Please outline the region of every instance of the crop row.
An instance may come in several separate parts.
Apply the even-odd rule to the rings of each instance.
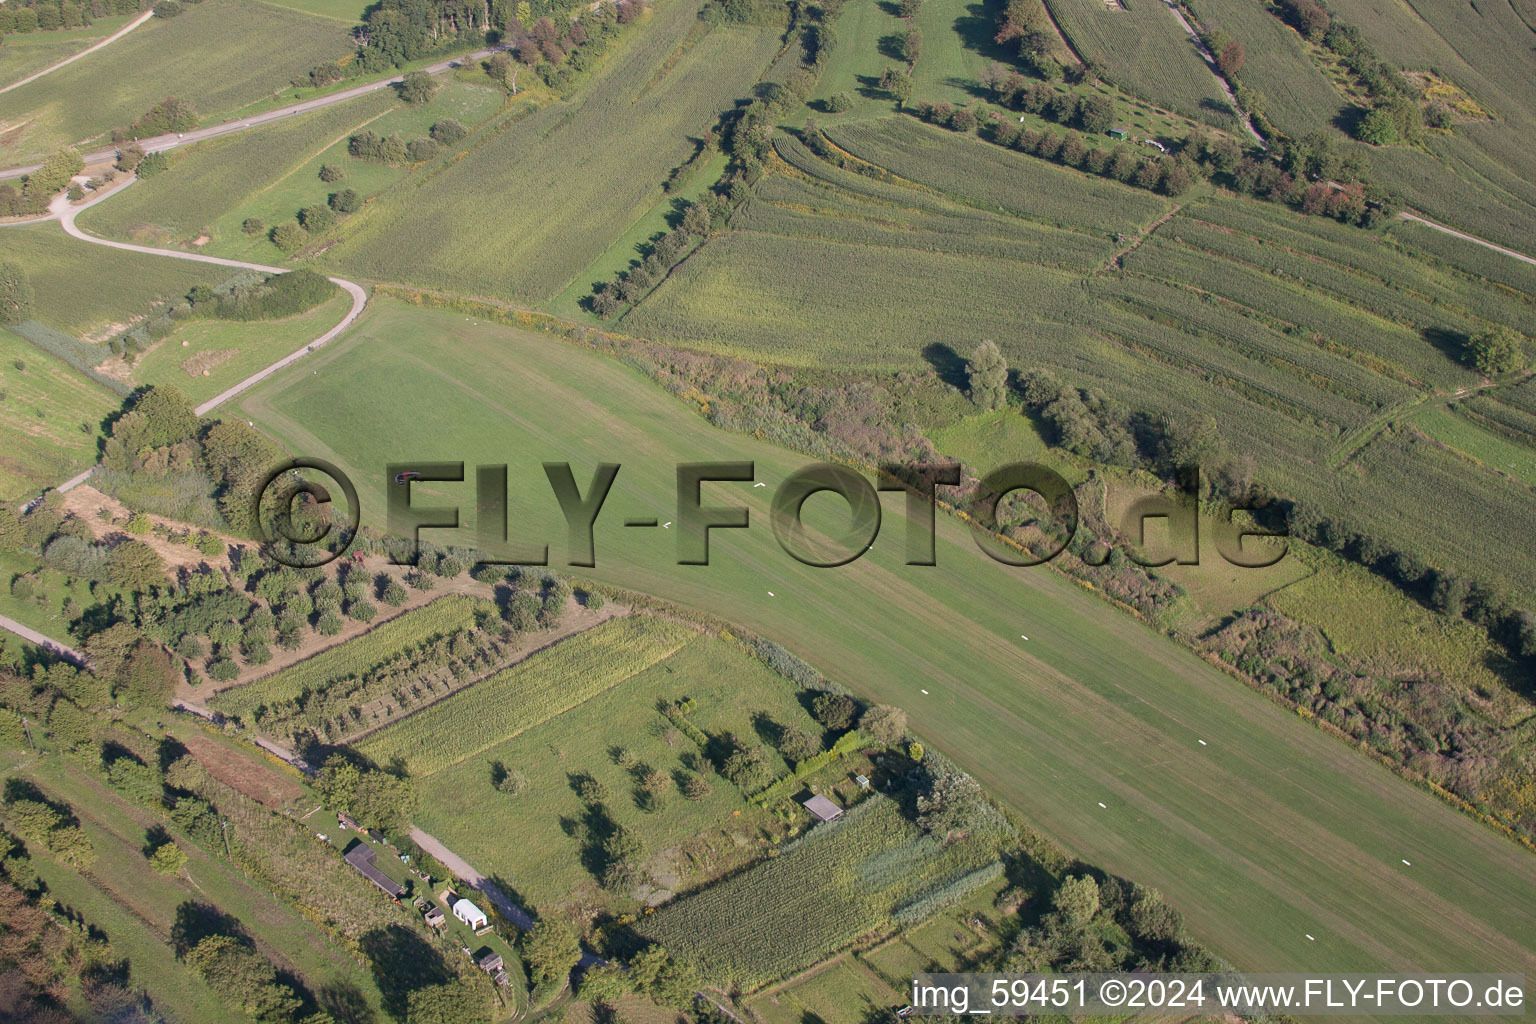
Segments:
[[[675,653],[695,635],[683,626],[663,620],[635,616],[611,621],[563,641],[548,650],[492,676],[389,727],[362,743],[359,749],[380,764],[402,759],[413,776],[431,775],[536,726],[605,691]]]
[[[989,209],[1005,210],[1017,216],[1068,228],[1091,231],[1110,237],[1142,228],[1166,210],[1166,201],[1127,185],[1048,164],[975,139],[925,125],[911,118],[902,117],[870,122],[851,122],[830,127],[826,134],[837,145],[862,160],[888,169],[901,177]]]
[[[771,233],[942,252],[967,253],[985,257],[1011,259],[1043,265],[1085,270],[1106,260],[1112,247],[1109,241],[1078,233],[1039,226],[1020,227],[1016,219],[1011,225],[1000,218],[978,222],[935,214],[888,210],[878,206],[806,209],[777,204],[767,197],[810,187],[775,175],[764,183],[785,183],[788,188],[770,187],[762,190],[732,221],[737,228]]]
[[[1257,268],[1217,259],[1187,247],[1153,238],[1124,259],[1126,270],[1181,284],[1189,284],[1272,318],[1282,326],[1294,326],[1320,334],[1356,353],[1359,361],[1385,375],[1407,380],[1456,380],[1461,372],[1416,331],[1339,302]]]
[[[671,904],[645,920],[638,930],[678,957],[695,963],[709,982],[724,985],[734,982],[749,991],[813,964],[870,931],[890,925],[896,908],[920,906],[929,890],[945,890],[962,878],[979,885],[985,876],[973,874],[993,859],[983,844],[967,840],[947,845],[920,833],[892,800],[874,795],[845,813],[839,821],[819,825],[752,869]]]
[[[367,674],[407,650],[421,646],[429,640],[475,626],[477,615],[485,611],[488,603],[459,595],[449,595],[389,620],[358,637],[246,685],[220,693],[209,701],[209,707],[230,716],[253,719],[265,705],[282,705],[312,693],[321,693],[338,681]]]
[[[1177,236],[1189,244],[1230,259],[1252,263],[1392,320],[1406,321],[1421,329],[1471,333],[1480,327],[1457,309],[1466,309],[1480,317],[1507,324],[1530,333],[1536,333],[1536,309],[1468,282],[1451,280],[1392,249],[1374,243],[1369,249],[1344,248],[1298,232],[1270,230],[1270,236],[1257,237],[1215,227],[1201,219],[1180,217],[1159,231],[1162,237]],[[1294,240],[1308,246],[1304,252],[1289,251]]]
[[[1130,278],[1105,287],[1147,317],[1202,337],[1200,347],[1210,352],[1209,365],[1220,370],[1229,360],[1213,351],[1213,343],[1234,347],[1244,359],[1286,371],[1289,379],[1274,379],[1278,393],[1324,418],[1346,424],[1363,413],[1410,398],[1413,390],[1340,355],[1323,349],[1304,336],[1282,334],[1265,323],[1188,290],[1141,278]],[[1238,364],[1231,365],[1232,372],[1243,373]],[[1265,377],[1254,377],[1256,384]]]

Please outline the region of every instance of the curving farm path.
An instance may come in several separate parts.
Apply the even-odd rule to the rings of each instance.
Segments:
[[[145,11],[110,36],[91,46],[44,69],[13,83],[0,88],[0,95],[30,83],[111,44],[142,25],[154,16],[154,10],[150,9]]]
[[[28,223],[56,219],[67,234],[82,241],[126,251],[277,274],[287,273],[286,269],[257,263],[109,240],[92,235],[77,226],[75,220],[79,213],[121,190],[116,189],[95,197],[86,203],[72,205],[63,193],[50,204],[48,216]],[[301,348],[239,382],[195,408],[196,415],[201,416],[335,338],[350,326],[364,310],[367,302],[367,290],[354,282],[337,277],[329,277],[331,281],[349,293],[353,302],[348,312],[338,324]],[[89,471],[69,481],[69,486],[76,486],[89,475]]]

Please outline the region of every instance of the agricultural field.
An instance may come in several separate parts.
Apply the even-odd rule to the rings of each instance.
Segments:
[[[738,97],[744,97],[779,49],[780,28],[722,24],[701,35],[691,34],[702,0],[679,0],[657,7],[642,30],[620,41],[576,96],[507,120],[464,156],[415,188],[387,193],[343,227],[340,241],[324,255],[327,263],[342,272],[536,304],[556,298],[662,197],[661,187],[671,170],[694,153],[696,141]],[[478,230],[493,209],[496,231]],[[688,43],[679,57],[672,52],[685,39]]]
[[[7,165],[27,163],[62,146],[89,142],[133,121],[166,96],[176,96],[192,104],[205,121],[233,113],[284,88],[319,63],[340,58],[354,49],[345,23],[254,0],[223,0],[210,4],[188,4],[180,17],[153,20],[105,49],[34,82],[0,96],[0,125],[21,127],[6,133],[0,143],[0,161]],[[139,72],[153,67],[153,75]]]
[[[628,367],[557,339],[379,299],[348,335],[242,396],[239,407],[283,444],[334,462],[358,481],[365,524],[381,524],[384,483],[369,469],[404,452],[430,451],[467,462],[510,464],[509,516],[522,540],[549,539],[553,564],[563,561],[565,526],[538,463],[558,458],[582,467],[622,454],[623,467],[597,527],[597,577],[705,611],[729,609],[732,619],[810,656],[818,669],[869,697],[909,709],[915,732],[960,763],[1000,800],[1087,861],[1160,889],[1188,918],[1191,931],[1237,965],[1372,965],[1389,956],[1430,963],[1461,956],[1529,971],[1536,962],[1535,908],[1523,897],[1530,854],[1380,767],[1049,570],[1009,570],[982,557],[962,526],[940,519],[937,568],[904,567],[899,544],[878,543],[868,555],[841,569],[806,573],[763,530],[773,486],[806,461],[758,440],[720,432]],[[755,528],[713,533],[710,566],[676,569],[676,536],[619,526],[627,515],[674,519],[676,462],[750,458],[765,490],[722,483],[714,500],[747,505]],[[458,502],[469,529],[473,485],[434,484],[433,503]],[[885,537],[902,534],[900,501],[886,505]],[[933,657],[943,649],[969,652],[960,663]]]
[[[723,986],[733,983],[749,991],[811,966],[866,933],[891,926],[901,918],[901,912],[940,891],[965,890],[985,883],[996,853],[985,839],[974,837],[949,843],[922,833],[889,798],[872,795],[846,812],[840,820],[815,826],[803,836],[777,848],[775,856],[742,873],[671,903],[639,925],[640,933],[697,965],[707,981]]]
[[[1207,29],[1219,29],[1245,46],[1245,60],[1240,74],[1243,84],[1264,97],[1263,112],[1282,131],[1297,139],[1315,130],[1331,131],[1336,119],[1348,106],[1344,98],[1307,51],[1301,36],[1261,0],[1200,0],[1197,11]]]
[[[90,47],[111,35],[132,19],[130,14],[94,19],[91,25],[78,28],[7,34],[0,49],[0,88],[38,72]]]
[[[1049,11],[1075,50],[1085,60],[1105,69],[1102,74],[1128,93],[1221,127],[1235,127],[1235,118],[1214,71],[1205,62],[1194,43],[1162,0],[1048,0]]]
[[[447,595],[427,605],[386,621],[356,639],[326,650],[292,666],[233,689],[223,691],[208,700],[209,707],[231,717],[253,721],[261,706],[296,700],[305,692],[322,690],[333,681],[361,675],[401,651],[421,644],[431,638],[448,634],[474,625],[478,614],[485,612],[485,603],[459,595]]]
[[[104,418],[122,406],[120,397],[74,371],[71,367],[11,331],[0,328],[0,430],[0,444],[6,453],[0,460],[0,499],[11,500],[31,496],[72,476],[96,462]]]
[[[634,617],[612,621],[559,643],[544,656],[521,662],[374,735],[358,746],[376,764],[402,764],[413,777],[438,773],[537,726],[606,691],[671,655],[691,637],[687,630],[679,626]]]
[[[195,284],[217,285],[230,277],[230,269],[116,250],[67,237],[56,224],[0,228],[5,256],[23,266],[36,295],[33,318],[50,328],[90,341],[99,341],[147,316],[159,304],[181,299]]]
[[[789,726],[814,735],[820,730],[797,700],[793,686],[729,641],[705,635],[689,635],[682,646],[603,691],[519,733],[508,735],[503,727],[488,728],[476,735],[494,745],[418,781],[423,795],[419,823],[481,869],[503,879],[543,912],[577,905],[596,894],[586,837],[565,827],[590,815],[572,784],[576,778],[593,778],[608,795],[603,807],[610,823],[634,830],[649,853],[651,875],[674,890],[690,888],[763,851],[755,817],[736,787],[704,768],[710,791],[696,799],[687,799],[675,788],[697,770],[699,750],[691,740],[670,731],[658,705],[688,697],[697,705],[687,721],[713,739],[728,733],[760,743],[771,771],[782,775],[787,766],[759,731]],[[568,679],[570,664],[563,651],[566,641],[526,662],[525,685],[532,685],[543,671]],[[512,796],[493,789],[491,766],[498,763],[528,780],[524,792]],[[673,776],[673,787],[655,806],[641,793],[644,774],[658,770]],[[642,636],[670,630],[658,620],[637,619],[631,628]],[[506,843],[503,815],[516,816],[519,842]]]

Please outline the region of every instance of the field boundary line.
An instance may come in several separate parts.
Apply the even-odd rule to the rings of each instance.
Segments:
[[[58,70],[116,41],[142,25],[153,17],[155,12],[152,8],[145,11],[113,34],[91,46],[46,68],[16,82],[0,88],[0,95],[30,83],[54,71]]]

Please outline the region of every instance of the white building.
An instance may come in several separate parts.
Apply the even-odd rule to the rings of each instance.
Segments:
[[[485,927],[488,923],[487,915],[468,899],[460,899],[454,904],[452,909],[455,917],[465,924],[476,930]]]

